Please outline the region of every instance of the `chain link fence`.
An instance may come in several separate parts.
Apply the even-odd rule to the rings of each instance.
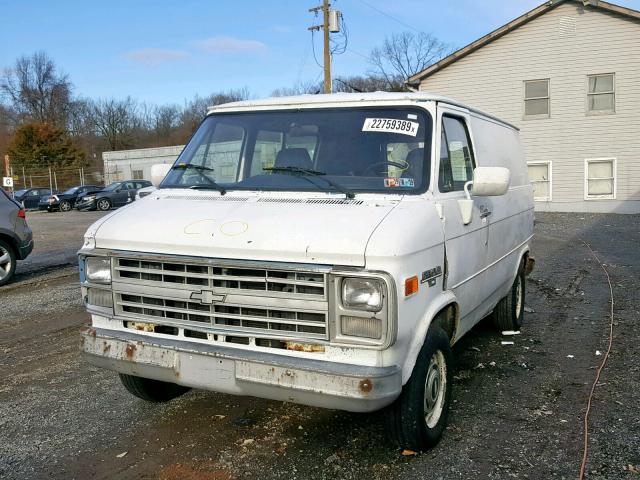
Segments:
[[[29,188],[48,188],[55,191],[63,191],[69,188],[80,185],[91,185],[104,186],[105,178],[102,168],[96,167],[70,168],[30,168],[12,167],[10,172],[13,179],[13,191]]]

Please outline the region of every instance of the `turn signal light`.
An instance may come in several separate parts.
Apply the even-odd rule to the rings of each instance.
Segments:
[[[418,278],[416,275],[405,280],[405,297],[411,296],[412,295],[418,292],[419,282],[418,283]]]
[[[18,213],[18,217],[24,219],[26,219],[25,209],[20,209]]]

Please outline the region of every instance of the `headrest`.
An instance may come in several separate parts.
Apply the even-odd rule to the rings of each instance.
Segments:
[[[280,150],[277,155],[275,160],[274,167],[285,167],[289,166],[309,169],[313,168],[312,160],[306,148],[288,148]]]

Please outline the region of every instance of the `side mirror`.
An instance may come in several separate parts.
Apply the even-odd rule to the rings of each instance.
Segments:
[[[510,173],[509,169],[502,167],[476,167],[474,171],[473,181],[465,182],[464,189],[467,198],[458,200],[459,206],[461,213],[463,224],[466,225],[470,223],[472,219],[473,209],[473,202],[469,188],[472,187],[472,192],[474,196],[500,196],[506,194],[508,190],[510,182]]]
[[[500,167],[478,167],[474,169],[472,193],[475,196],[500,196],[506,194],[508,190],[510,182],[510,172],[508,168]]]
[[[151,168],[151,181],[154,187],[158,187],[164,179],[167,174],[171,168],[173,164],[154,164]]]

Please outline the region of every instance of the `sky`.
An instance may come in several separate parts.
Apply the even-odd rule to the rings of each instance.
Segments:
[[[42,50],[47,52],[70,78],[78,95],[95,98],[131,96],[140,101],[157,104],[182,103],[197,94],[204,96],[217,91],[246,87],[257,97],[267,96],[276,88],[322,80],[322,69],[314,60],[312,35],[306,28],[322,21],[307,10],[322,2],[307,0],[226,0],[110,0],[97,2],[72,0],[0,0],[4,21],[0,26],[0,69],[10,67],[17,57]],[[372,69],[366,58],[372,48],[381,44],[385,36],[404,31],[424,31],[455,47],[463,46],[540,4],[540,0],[333,0],[332,7],[341,11],[348,30],[347,52],[333,57],[333,76],[345,76],[365,73]],[[315,50],[318,61],[322,62],[322,38],[315,33]],[[640,11],[640,0],[623,0],[620,4]]]

